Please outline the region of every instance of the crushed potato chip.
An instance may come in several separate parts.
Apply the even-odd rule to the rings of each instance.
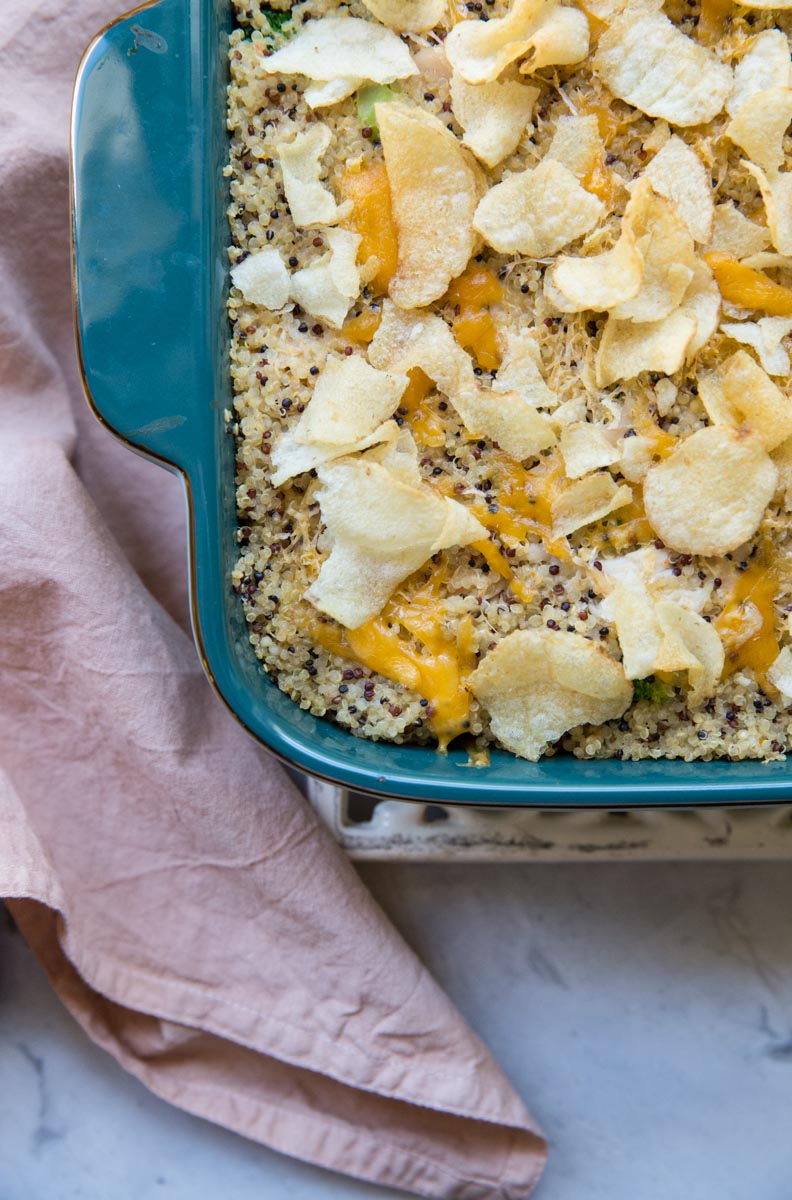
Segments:
[[[497,442],[511,456],[521,460],[532,457],[555,444],[556,438],[551,422],[515,391],[499,392],[483,387],[476,378],[470,356],[460,347],[446,322],[437,314],[404,313],[391,303],[385,303],[382,320],[369,349],[369,360],[381,369],[404,373],[418,366],[449,399],[469,433],[474,436],[486,436]]]
[[[583,723],[597,724],[620,717],[631,701],[632,689],[621,667],[603,648],[579,634],[543,629],[515,631],[509,634],[486,656],[470,678],[469,687],[488,713],[493,732],[508,750],[535,762],[547,747],[569,730]]]
[[[598,387],[606,387],[620,379],[632,379],[645,370],[671,375],[682,366],[688,349],[697,331],[697,318],[679,308],[661,321],[643,324],[609,318],[604,328],[596,358],[596,378]]]
[[[472,226],[473,214],[485,187],[481,171],[474,159],[439,119],[427,111],[400,103],[376,104],[375,110],[379,126],[398,237],[398,267],[388,290],[396,303],[406,309],[423,307],[443,295],[452,279],[462,273],[477,245],[477,238]]]
[[[364,79],[357,77],[341,77],[341,78],[309,84],[304,90],[303,97],[310,108],[315,109],[332,106],[351,95],[364,83]]]
[[[792,703],[792,650],[789,646],[785,646],[781,650],[767,672],[767,678],[770,684],[780,692],[786,704]]]
[[[473,20],[459,22],[451,30],[445,42],[446,54],[455,72],[469,84],[480,84],[494,81],[510,63],[529,55],[527,70],[535,70],[542,66],[571,64],[582,60],[589,50],[589,31],[587,18],[579,9],[561,8],[552,0],[515,0],[506,15],[486,22]]]
[[[734,86],[725,106],[729,115],[734,117],[745,103],[757,94],[771,88],[784,88],[792,86],[792,64],[787,36],[780,29],[769,29],[761,32],[752,39],[746,52],[737,63],[734,72]]]
[[[239,289],[247,301],[261,305],[273,311],[281,310],[288,303],[291,287],[291,280],[279,251],[273,247],[267,247],[247,256],[231,270],[232,284]]]
[[[284,191],[295,226],[304,227],[316,224],[333,225],[339,220],[339,210],[333,195],[321,181],[321,158],[332,142],[332,134],[328,126],[320,122],[315,122],[304,132],[299,134],[290,142],[279,142],[274,146],[282,168]]]
[[[676,126],[691,126],[712,120],[721,110],[732,89],[733,79],[731,69],[720,62],[714,53],[699,45],[680,31],[664,14],[631,7],[615,19],[601,36],[593,61],[594,68],[614,95],[650,116],[663,118]]]
[[[767,221],[773,245],[782,255],[792,255],[792,172],[768,176],[760,167],[745,160],[743,164],[754,177],[760,189],[765,206]]]
[[[789,352],[781,342],[792,330],[792,319],[784,317],[764,317],[756,321],[734,322],[722,322],[720,328],[732,339],[750,346],[756,352],[762,367],[769,375],[786,376],[790,371],[790,361]]]
[[[534,408],[553,409],[559,404],[558,396],[546,384],[542,371],[541,355],[535,333],[529,329],[509,330],[504,335],[505,347],[501,365],[491,387],[498,392],[515,392]]]
[[[272,471],[271,480],[274,487],[279,487],[288,480],[332,460],[360,452],[376,445],[394,442],[399,433],[399,426],[392,420],[382,424],[366,435],[346,444],[336,444],[317,441],[305,444],[298,441],[294,431],[288,430],[275,440],[271,455]]]
[[[539,24],[531,35],[529,54],[520,64],[519,69],[522,74],[532,74],[545,67],[553,65],[562,66],[581,62],[588,54],[590,42],[590,30],[587,18],[579,7],[558,4],[554,6],[546,5]]]
[[[382,23],[398,33],[410,32],[417,33],[426,32],[438,24],[443,17],[446,7],[446,0],[362,0],[366,8]]]
[[[375,83],[387,84],[416,74],[417,70],[408,49],[397,34],[378,23],[359,18],[327,15],[303,25],[299,32],[275,53],[261,59],[260,68],[263,74],[299,74],[320,82],[360,77],[361,67],[365,68],[365,78]]]
[[[563,427],[560,437],[560,450],[564,461],[566,474],[571,479],[579,478],[592,472],[611,465],[619,460],[619,451],[603,426],[583,421],[569,423]]]
[[[606,210],[601,201],[581,187],[574,175],[557,161],[543,160],[538,166],[515,174],[490,188],[479,204],[475,214],[474,226],[494,249],[507,253],[516,252],[537,258],[553,254],[570,242],[593,229]]]
[[[667,198],[673,204],[695,241],[706,245],[712,236],[714,204],[709,173],[695,151],[679,136],[673,135],[665,143],[649,164],[644,173],[644,177],[649,179],[656,193]]]
[[[698,430],[685,438],[669,457],[649,470],[644,482],[644,504],[651,526],[667,546],[682,553],[713,555],[731,553],[754,534],[777,485],[778,472],[757,435],[723,425],[716,425]]]
[[[727,254],[739,260],[760,253],[770,245],[770,235],[766,227],[749,220],[732,204],[728,203],[715,206],[712,237],[708,249]]]
[[[715,424],[727,424],[736,429],[747,428],[758,436],[767,450],[773,450],[792,436],[792,403],[747,352],[741,350],[732,355],[722,367],[722,374],[701,377],[699,384],[701,398],[710,419]]]
[[[610,314],[616,319],[642,323],[656,322],[668,316],[680,305],[698,264],[692,239],[674,204],[656,192],[648,180],[644,178],[636,182],[624,215],[622,226],[623,236],[638,242],[643,263],[643,273],[640,290],[636,296],[613,307]]]
[[[686,350],[685,356],[688,361],[704,347],[717,330],[721,314],[722,304],[721,294],[712,272],[705,262],[699,260],[695,265],[693,277],[683,298],[680,311],[696,319],[696,330]]]
[[[600,254],[584,258],[561,256],[546,274],[544,288],[548,300],[561,312],[606,311],[635,298],[641,289],[644,273],[644,261],[630,229],[624,229],[614,247]]]
[[[531,115],[540,90],[515,81],[502,82],[498,81],[480,85],[470,85],[455,73],[451,80],[450,90],[452,107],[455,118],[464,131],[462,141],[483,163],[492,168],[515,150]]]
[[[554,537],[564,537],[633,501],[632,489],[624,484],[617,486],[611,475],[603,471],[575,481],[550,503]]]
[[[409,382],[407,374],[395,374],[379,370],[369,365],[359,354],[348,357],[328,357],[324,369],[316,380],[311,399],[294,430],[297,442],[304,444],[320,442],[336,445],[350,443],[368,435],[393,413]]]
[[[749,158],[766,172],[771,173],[779,169],[784,164],[784,136],[792,116],[792,87],[773,88],[757,93],[744,102],[725,129],[726,136],[741,148]]]
[[[620,470],[625,480],[631,483],[638,483],[642,482],[649,468],[655,459],[656,451],[656,442],[652,437],[636,433],[634,436],[624,437],[619,441],[619,456]]]
[[[566,115],[559,117],[553,137],[544,157],[558,161],[582,181],[594,169],[603,153],[603,145],[599,131],[599,124],[596,115]]]
[[[330,251],[310,266],[297,271],[292,275],[291,286],[293,299],[310,315],[325,320],[335,328],[340,328],[350,308],[360,291],[360,272],[356,262],[357,251],[361,241],[360,235],[339,229],[328,229],[324,235]]]
[[[325,541],[330,547],[329,557],[323,562],[317,578],[304,595],[313,605],[348,628],[354,630],[381,610],[397,586],[436,552],[451,545],[464,545],[487,538],[486,530],[465,507],[434,492],[428,485],[410,486],[391,473],[382,464],[362,458],[344,458],[317,467],[320,485],[316,493],[326,530]]]
[[[675,642],[681,651],[691,656],[693,660],[688,668],[689,694],[690,702],[696,704],[714,694],[721,676],[725,659],[724,647],[714,626],[697,613],[673,601],[661,600],[655,605],[655,613],[668,645]]]

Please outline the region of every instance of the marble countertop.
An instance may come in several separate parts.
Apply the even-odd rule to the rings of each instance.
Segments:
[[[790,1200],[792,1186],[792,865],[782,863],[606,865],[441,865],[388,863],[361,866],[364,880],[479,1033],[485,1038],[552,1139],[551,1159],[537,1200]],[[0,918],[0,1200],[380,1200],[396,1194],[299,1164],[170,1108],[149,1093],[88,1040],[60,1006],[18,934]]]

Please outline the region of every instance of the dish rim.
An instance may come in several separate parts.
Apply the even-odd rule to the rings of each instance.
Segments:
[[[85,356],[78,263],[76,148],[79,142],[81,106],[97,49],[119,29],[143,12],[186,7],[191,22],[196,8],[203,13],[213,3],[225,3],[231,17],[231,0],[145,0],[107,23],[91,39],[81,59],[75,79],[70,128],[70,211],[73,302],[78,365],[83,389],[94,416],[121,444],[180,476],[184,491],[188,522],[188,568],[190,613],[193,633],[201,664],[214,690],[236,721],[278,760],[328,783],[377,797],[493,807],[594,808],[694,807],[709,804],[782,803],[792,798],[792,781],[784,762],[701,760],[691,763],[670,759],[624,762],[614,759],[579,760],[570,755],[546,758],[537,764],[525,763],[504,751],[494,752],[520,765],[528,778],[520,782],[498,780],[496,770],[469,767],[465,751],[450,751],[443,766],[467,767],[470,777],[434,777],[417,763],[413,770],[381,770],[354,764],[355,745],[363,740],[334,724],[335,731],[347,740],[348,755],[339,756],[328,771],[328,754],[295,731],[290,740],[245,718],[228,696],[209,653],[202,617],[198,565],[196,498],[189,466],[126,434],[104,412],[90,383],[90,368]],[[392,743],[367,741],[382,756],[406,748]],[[299,707],[260,671],[263,689],[271,688],[299,712]],[[414,746],[412,752],[424,758],[431,755],[437,768],[438,753],[432,747]],[[310,717],[311,722],[329,725],[324,718]]]

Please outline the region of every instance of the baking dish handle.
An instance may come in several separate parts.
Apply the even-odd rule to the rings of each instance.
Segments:
[[[158,0],[120,18],[98,34],[83,57],[75,87],[72,114],[71,173],[74,296],[78,346],[85,390],[97,416],[129,445],[177,467],[182,466],[182,440],[196,396],[207,392],[207,374],[214,370],[207,340],[207,216],[205,136],[206,117],[201,118],[201,56],[191,39],[190,0]]]

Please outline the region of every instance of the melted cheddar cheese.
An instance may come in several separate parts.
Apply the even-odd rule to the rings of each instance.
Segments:
[[[398,237],[392,210],[390,189],[384,162],[377,162],[355,169],[348,168],[341,178],[341,191],[343,198],[352,201],[351,226],[362,238],[358,252],[358,263],[363,264],[373,256],[378,260],[377,272],[368,284],[375,294],[384,295],[397,269],[398,257]]]
[[[410,689],[427,700],[426,714],[441,751],[446,750],[450,742],[469,728],[470,698],[464,680],[476,665],[473,621],[468,615],[460,621],[456,634],[448,633],[444,626],[445,607],[439,593],[446,580],[445,567],[435,567],[428,580],[412,592],[408,583],[390,599],[380,614],[352,631],[311,617],[310,630],[317,643],[330,652],[359,663],[369,669]]]
[[[792,290],[778,284],[762,273],[723,253],[713,251],[703,255],[713,273],[723,299],[728,302],[750,310],[758,310],[772,316],[792,316]]]
[[[775,632],[774,600],[778,582],[772,569],[760,564],[753,564],[738,576],[723,611],[716,621],[716,628],[723,642],[726,656],[723,674],[725,678],[740,668],[752,668],[760,682],[764,683],[766,672],[779,653],[779,647]],[[760,627],[756,628],[756,613],[762,621]]]
[[[373,339],[381,322],[382,317],[381,312],[368,308],[358,315],[346,321],[343,328],[343,333],[348,342],[359,345],[369,345]]]
[[[409,424],[419,445],[435,448],[444,444],[445,434],[442,422],[427,398],[433,387],[432,380],[417,366],[408,372],[409,383],[401,398],[398,411]]]
[[[487,267],[472,262],[461,276],[452,282],[443,301],[453,306],[452,329],[459,345],[474,356],[479,366],[484,370],[495,370],[501,365],[502,357],[499,347],[496,328],[488,306],[501,300],[503,296],[503,289],[495,274]]]

